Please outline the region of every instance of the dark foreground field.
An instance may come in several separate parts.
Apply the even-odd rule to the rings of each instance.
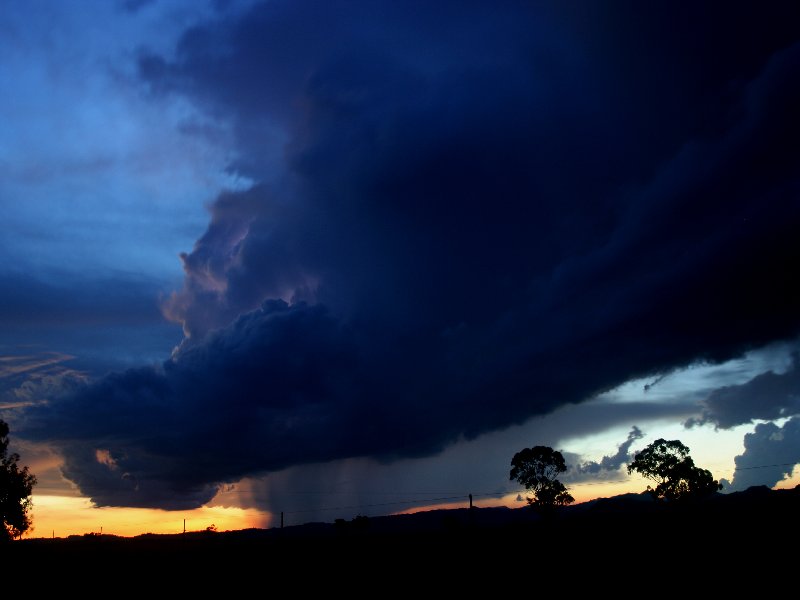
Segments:
[[[798,566],[798,520],[800,516],[800,490],[751,489],[745,492],[715,496],[699,502],[669,504],[652,501],[647,494],[631,494],[574,506],[544,516],[527,507],[518,509],[496,508],[447,510],[329,523],[316,523],[282,529],[189,533],[182,535],[146,535],[130,538],[107,536],[75,536],[64,539],[32,539],[15,542],[2,549],[5,565],[34,567],[40,574],[63,569],[84,581],[103,576],[132,585],[163,581],[237,585],[245,576],[292,586],[321,588],[376,579],[397,590],[420,580],[463,591],[491,582],[534,594],[532,586],[544,583],[586,590],[594,586],[646,585],[649,591],[673,589],[677,596],[690,595],[692,589],[736,591],[740,581],[778,584],[793,578]]]

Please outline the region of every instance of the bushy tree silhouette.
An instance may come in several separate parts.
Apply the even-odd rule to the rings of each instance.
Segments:
[[[18,465],[19,455],[15,453],[8,454],[9,435],[9,428],[6,422],[0,420],[0,515],[2,522],[0,529],[0,543],[20,536],[31,527],[31,521],[28,511],[32,504],[30,496],[37,479],[26,466],[20,469]]]
[[[722,487],[713,477],[710,471],[695,466],[693,460],[689,455],[689,448],[677,440],[658,439],[636,454],[633,461],[628,467],[628,473],[637,472],[656,483],[656,488],[647,488],[654,496],[660,499],[672,500],[701,497],[716,492]]]
[[[542,507],[564,506],[571,503],[575,500],[567,491],[565,486],[555,477],[567,470],[565,462],[561,453],[546,446],[536,446],[532,448],[526,448],[515,454],[511,462],[510,480],[516,480],[527,489],[532,492],[534,496],[526,498],[529,504]]]

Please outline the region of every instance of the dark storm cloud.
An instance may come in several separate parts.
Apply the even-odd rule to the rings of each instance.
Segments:
[[[114,376],[32,415],[29,435],[58,441],[66,456],[65,472],[99,503],[181,507],[208,499],[217,483],[298,463],[354,456],[396,457],[432,453],[462,436],[475,436],[589,397],[635,376],[661,373],[699,359],[719,361],[798,332],[800,292],[793,278],[800,271],[798,169],[800,39],[792,4],[729,11],[658,4],[483,5],[476,3],[268,2],[243,15],[192,28],[182,38],[174,62],[153,54],[141,57],[140,72],[154,94],[182,94],[232,128],[238,143],[234,171],[256,182],[250,190],[223,194],[211,208],[211,225],[184,260],[185,286],[164,304],[166,313],[183,324],[187,339],[175,358],[159,369],[141,369]]]
[[[359,390],[352,379],[362,384],[374,376],[358,369],[370,367],[370,357],[360,360],[350,334],[322,307],[269,301],[259,310],[241,317],[230,327],[208,337],[204,344],[182,349],[159,368],[145,367],[110,376],[49,406],[31,408],[20,428],[21,435],[48,440],[63,451],[66,461],[64,473],[99,505],[125,505],[182,508],[207,502],[216,492],[215,482],[234,480],[254,471],[279,469],[296,462],[320,461],[333,457],[372,454],[399,447],[419,429],[413,426],[414,414],[397,414],[384,403],[394,395],[377,385]],[[227,440],[239,440],[233,448]]]
[[[765,485],[771,487],[778,483],[792,473],[794,465],[800,463],[800,418],[794,417],[781,426],[771,423],[758,424],[754,431],[745,435],[744,440],[745,452],[735,458],[736,470],[732,481],[722,480],[725,491],[740,491],[754,485]]]
[[[780,374],[770,371],[758,375],[744,384],[720,388],[715,390],[702,402],[703,410],[701,417],[688,420],[686,425],[690,426],[713,423],[716,427],[726,429],[757,420],[773,420],[794,415],[800,413],[800,353],[796,350],[791,354],[792,364],[788,370]]]

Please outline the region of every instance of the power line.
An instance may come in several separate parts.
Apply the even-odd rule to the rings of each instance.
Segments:
[[[296,514],[327,511],[360,509],[391,506],[419,504],[423,502],[428,503],[443,502],[468,498],[469,493],[424,491],[408,492],[384,492],[370,491],[357,493],[363,495],[425,496],[435,494],[449,494],[438,497],[430,498],[420,498],[376,503],[358,504],[330,507],[320,507],[290,511],[283,511],[287,514]],[[636,480],[629,478],[623,479],[568,483],[568,489],[587,486],[630,483]],[[529,490],[521,489],[478,493],[473,493],[472,497],[491,497],[500,498],[507,495],[525,493]],[[332,495],[348,493],[354,493],[347,491],[298,491],[296,492],[281,492],[289,495],[293,494],[300,495]],[[760,465],[745,467],[736,467],[734,471],[776,467],[794,466],[799,463],[778,463],[780,464]],[[228,490],[228,493],[233,492],[242,493],[249,490]]]
[[[386,491],[367,491],[359,490],[358,495],[375,495],[398,496],[427,495],[434,495],[457,494],[460,492],[454,491],[414,491],[408,492]],[[337,491],[282,491],[281,494],[286,495],[322,495],[329,496],[354,493],[352,490],[341,490]],[[252,490],[246,489],[235,489],[231,490],[223,490],[222,493],[252,493]]]
[[[398,505],[407,504],[416,504],[424,500],[422,499],[416,499],[414,500],[407,500],[379,503],[362,504],[356,505],[333,507],[323,507],[291,511],[283,511],[287,514],[291,514],[312,512],[334,510],[347,510]],[[484,497],[491,496],[498,497],[515,493],[520,493],[526,490],[516,490],[500,492],[492,492],[472,494],[473,497]],[[427,499],[428,502],[441,502],[445,501],[465,499],[469,497],[468,493],[458,495]]]
[[[762,465],[746,467],[737,467],[733,469],[734,471],[747,470],[775,467],[791,466],[793,467],[798,464],[798,461],[788,463],[783,463],[767,465]]]
[[[284,511],[288,514],[292,514],[330,510],[348,510],[364,508],[390,506],[404,504],[414,504],[422,501],[418,499],[416,500],[409,500],[380,503],[376,503],[355,505],[335,507],[326,507],[310,509],[290,511]],[[427,499],[431,502],[438,502],[451,500],[464,499],[468,497],[468,494],[461,494],[461,495]],[[476,497],[481,496],[497,495],[494,493],[488,493],[484,494],[472,494]]]

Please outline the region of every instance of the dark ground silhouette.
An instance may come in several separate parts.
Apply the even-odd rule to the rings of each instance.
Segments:
[[[131,538],[102,535],[73,536],[62,539],[24,539],[6,548],[15,564],[32,566],[39,572],[54,567],[74,573],[112,577],[115,581],[174,580],[197,582],[197,578],[229,578],[231,585],[257,572],[294,585],[322,587],[367,578],[392,579],[394,587],[408,585],[411,580],[431,580],[448,589],[468,589],[477,581],[526,589],[531,578],[557,576],[582,589],[607,585],[657,584],[670,580],[683,586],[687,577],[702,589],[736,589],[738,578],[770,577],[774,582],[793,571],[797,554],[796,525],[800,507],[800,486],[791,490],[771,490],[765,487],[688,502],[655,502],[649,494],[628,494],[562,508],[550,515],[541,516],[534,507],[439,510],[418,513],[279,528],[163,535],[147,534]]]

